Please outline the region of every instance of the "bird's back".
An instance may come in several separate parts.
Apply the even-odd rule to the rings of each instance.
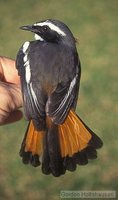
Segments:
[[[56,44],[47,43],[36,41],[32,41],[34,42],[30,42],[30,45],[28,55],[31,71],[32,80],[36,83],[34,84],[39,84],[45,89],[52,88],[53,91],[57,86],[60,83],[65,84],[71,80],[75,75],[76,73],[76,69],[74,65],[74,57],[72,54],[74,53],[70,50],[67,50],[64,46]],[[38,75],[37,73],[38,70]]]

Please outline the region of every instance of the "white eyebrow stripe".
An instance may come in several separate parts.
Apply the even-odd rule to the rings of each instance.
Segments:
[[[59,27],[55,25],[50,22],[46,21],[46,22],[35,23],[34,26],[45,26],[45,25],[49,27],[50,29],[55,31],[59,34],[63,36],[66,36],[65,32],[62,31]]]

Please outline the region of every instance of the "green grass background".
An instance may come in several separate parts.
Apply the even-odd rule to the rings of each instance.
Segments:
[[[47,200],[45,199],[56,200],[60,199],[60,190],[117,190],[118,184],[117,146],[118,132],[118,77],[118,51],[117,47],[118,41],[118,0],[43,0],[22,0],[18,1],[14,0],[0,0],[0,55],[4,55],[10,57],[15,58],[18,50],[22,43],[27,40],[32,40],[32,33],[20,31],[19,26],[30,24],[43,19],[52,18],[58,19],[64,21],[70,28],[79,41],[78,49],[82,65],[82,74],[80,92],[78,103],[77,111],[80,116],[104,141],[104,147],[99,151],[97,160],[91,162],[85,166],[78,166],[78,167],[75,173],[68,172],[63,176],[56,178],[42,174],[40,168],[35,168],[23,165],[18,154],[20,146],[27,124],[27,123],[24,119],[19,122],[13,124],[0,127],[0,200]]]

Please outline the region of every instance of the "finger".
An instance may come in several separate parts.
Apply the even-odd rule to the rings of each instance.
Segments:
[[[12,111],[12,109],[15,110],[19,108],[22,107],[23,103],[22,94],[21,93],[21,89],[19,85],[19,87],[15,84],[9,84],[8,86],[11,97],[12,102],[10,103],[9,108],[10,106]]]
[[[15,84],[10,84],[2,82],[0,82],[0,123],[1,125],[13,122],[21,119],[22,115],[22,112],[17,110],[22,106],[22,101],[21,88],[19,87]]]
[[[11,112],[11,111],[19,109],[21,107],[22,107],[23,102],[22,100],[21,87],[15,84],[10,84],[3,82],[0,81],[0,108],[3,108],[1,109],[8,111],[6,112]]]
[[[4,79],[4,75],[2,66],[1,59],[0,62],[0,81],[3,81]]]
[[[4,57],[0,57],[0,80],[1,80],[5,79],[3,80],[10,83],[19,84],[20,84],[20,78],[19,78],[17,70],[15,64],[15,60]]]
[[[22,119],[23,115],[22,111],[18,110],[16,110],[14,111],[10,113],[9,113],[8,117],[7,114],[4,119],[3,117],[3,122],[1,119],[0,124],[1,125],[3,125],[12,123],[18,121]]]

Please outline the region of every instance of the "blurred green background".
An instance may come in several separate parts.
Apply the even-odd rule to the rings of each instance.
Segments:
[[[19,26],[30,24],[43,19],[52,18],[58,19],[63,21],[69,26],[73,33],[79,40],[78,49],[82,65],[82,74],[80,91],[80,95],[78,103],[77,111],[80,116],[104,141],[104,147],[98,151],[98,159],[90,162],[87,166],[78,166],[78,167],[75,173],[68,172],[63,176],[56,178],[42,174],[40,168],[35,168],[23,165],[18,154],[20,146],[27,124],[27,123],[24,119],[19,122],[13,124],[0,127],[0,200],[47,200],[45,199],[56,200],[60,199],[60,190],[117,190],[118,184],[117,146],[118,130],[118,97],[117,93],[118,89],[118,53],[117,49],[118,35],[118,0],[112,0],[50,0],[22,0],[18,1],[14,0],[0,0],[0,55],[4,55],[15,59],[18,50],[24,41],[28,40],[32,40],[33,34],[19,30]]]

